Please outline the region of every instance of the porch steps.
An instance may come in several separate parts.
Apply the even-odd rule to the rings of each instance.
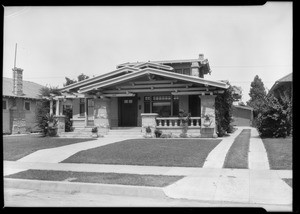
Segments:
[[[118,136],[131,137],[135,138],[138,137],[142,137],[142,134],[141,127],[112,127],[109,131],[107,135],[107,137],[114,136]]]
[[[68,132],[62,133],[58,136],[65,138],[90,138],[92,137],[92,133],[91,131],[93,127],[82,127],[78,128],[76,127],[73,132]]]

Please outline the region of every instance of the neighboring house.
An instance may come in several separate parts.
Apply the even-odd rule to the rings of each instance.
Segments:
[[[269,89],[268,95],[274,94],[273,95],[277,98],[281,96],[288,96],[291,100],[292,98],[292,73],[289,74],[276,81],[270,90]]]
[[[98,126],[101,133],[107,133],[112,127],[141,127],[144,133],[147,126],[151,126],[152,130],[157,129],[161,130],[165,133],[180,134],[182,129],[178,115],[180,109],[191,113],[191,123],[189,123],[188,134],[203,137],[216,137],[215,112],[215,98],[217,94],[222,93],[228,88],[227,84],[223,82],[209,80],[204,78],[205,74],[211,73],[210,67],[207,59],[204,59],[204,55],[200,54],[198,59],[154,61],[119,64],[114,71],[104,74],[72,84],[60,89],[62,96],[54,96],[53,99],[56,100],[56,115],[62,115],[64,102],[68,102],[73,111],[73,127],[75,127],[75,131],[82,128]],[[206,124],[204,115],[209,115],[210,119],[210,123]],[[50,105],[54,106],[52,101]]]
[[[19,68],[13,68],[13,79],[3,77],[3,125],[3,133],[24,133],[30,131],[37,131],[35,120],[35,114],[36,104],[39,99],[39,90],[44,86],[28,81],[23,81],[23,69]]]
[[[233,116],[233,120],[232,125],[237,126],[252,126],[253,116],[253,108],[248,106],[234,105],[233,106],[233,110],[232,114]]]

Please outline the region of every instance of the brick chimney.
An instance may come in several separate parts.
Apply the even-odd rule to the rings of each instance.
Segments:
[[[199,54],[199,60],[203,61],[204,59],[204,54]]]
[[[24,95],[23,94],[23,69],[15,67],[12,69],[13,73],[13,93],[18,96]]]

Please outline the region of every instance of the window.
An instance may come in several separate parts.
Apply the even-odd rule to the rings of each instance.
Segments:
[[[184,70],[183,68],[183,74],[188,75],[190,75],[190,69],[189,68],[185,68]]]
[[[28,101],[26,101],[24,102],[25,110],[30,111],[30,102]]]
[[[7,101],[5,100],[3,100],[3,110],[6,110],[7,108]]]
[[[160,96],[152,96],[152,111],[153,113],[157,113],[162,117],[167,117],[171,116],[171,96],[169,95],[164,95]]]
[[[151,100],[150,96],[145,96],[144,99],[144,113],[150,113],[150,100]]]
[[[80,110],[79,108],[80,112],[80,116],[85,116],[85,99],[84,98],[80,98]]]
[[[94,107],[94,101],[95,100],[91,99],[86,100],[88,101],[88,107]]]
[[[178,116],[179,112],[179,97],[177,96],[173,96],[173,116]]]

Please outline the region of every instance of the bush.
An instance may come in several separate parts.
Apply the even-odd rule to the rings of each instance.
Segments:
[[[292,130],[292,118],[291,113],[292,105],[291,101],[287,98],[279,99],[273,96],[267,98],[259,113],[256,121],[256,125],[261,137],[285,137],[290,135]]]
[[[216,98],[215,99],[215,105],[216,125],[218,137],[221,137],[226,135],[226,133],[230,133],[232,129],[230,125],[232,121],[232,106],[234,99],[233,94],[233,90],[232,86],[228,83],[226,84],[229,84],[229,88],[222,94],[218,94]]]
[[[159,130],[155,130],[154,132],[156,137],[158,138],[162,135],[162,131]]]
[[[186,133],[182,133],[178,136],[181,138],[187,138],[188,137]]]
[[[91,130],[92,133],[97,133],[98,132],[98,128],[96,127],[92,128],[92,132]]]
[[[166,133],[168,134],[163,134],[159,137],[162,138],[172,138],[172,134]]]

